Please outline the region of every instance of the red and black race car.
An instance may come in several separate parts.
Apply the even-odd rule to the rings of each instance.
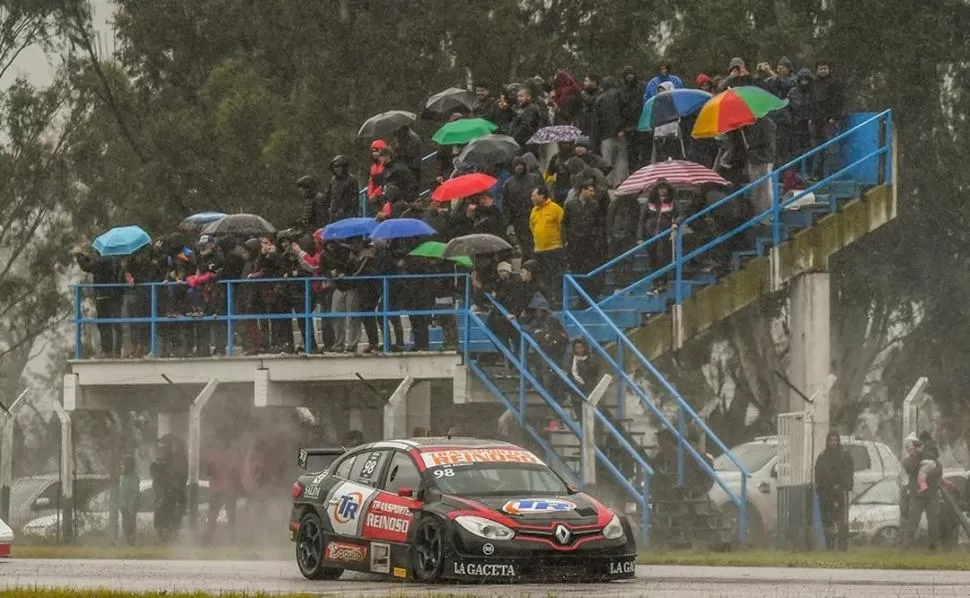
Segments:
[[[628,521],[596,500],[572,487],[531,452],[508,443],[467,438],[418,438],[365,444],[351,449],[300,449],[299,463],[305,470],[312,457],[330,457],[329,467],[317,473],[302,475],[293,487],[293,506],[289,525],[300,572],[309,579],[336,579],[345,570],[377,573],[426,583],[446,579],[473,581],[563,580],[604,581],[635,577],[636,546]]]

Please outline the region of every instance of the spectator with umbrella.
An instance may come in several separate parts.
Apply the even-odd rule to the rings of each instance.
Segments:
[[[643,99],[644,104],[661,91],[661,84],[666,83],[671,83],[673,89],[680,89],[684,87],[682,80],[676,75],[671,74],[671,65],[669,61],[664,60],[659,63],[658,70],[658,74],[654,77],[646,84]]]
[[[563,208],[553,202],[551,194],[544,184],[533,190],[531,197],[533,207],[530,217],[530,227],[534,243],[536,259],[542,267],[541,284],[544,294],[548,297],[557,298],[561,296],[561,290],[563,271],[563,245],[562,224],[564,213]]]
[[[260,236],[266,234],[275,234],[276,228],[268,221],[259,215],[244,213],[229,215],[209,224],[203,229],[202,234],[214,236],[231,235],[247,238]]]
[[[431,120],[445,120],[455,115],[467,115],[472,109],[475,104],[475,95],[464,89],[452,87],[430,96],[426,103],[422,117]]]
[[[383,165],[382,180],[384,194],[388,186],[393,185],[399,189],[406,201],[418,196],[418,181],[414,176],[414,172],[396,158],[396,154],[391,147],[383,147],[378,154]],[[389,203],[385,196],[383,204]],[[382,204],[382,210],[387,211]]]
[[[91,275],[91,282],[96,285],[117,284],[122,280],[118,257],[94,255],[87,246],[77,246],[71,251],[80,270]],[[93,289],[95,310],[95,317],[99,319],[120,318],[122,314],[123,288],[96,287]],[[99,323],[98,327],[100,347],[99,357],[110,359],[120,357],[122,337],[115,324]]]
[[[512,158],[520,153],[521,147],[515,139],[509,136],[493,134],[489,134],[478,138],[466,145],[457,159],[460,166],[468,171],[474,171],[487,170],[494,167],[494,165],[508,163]]]
[[[420,184],[422,169],[422,161],[424,154],[423,143],[419,135],[408,125],[398,129],[389,139],[390,146],[394,151],[394,156],[409,169],[415,181],[415,187]]]
[[[201,232],[207,225],[220,219],[227,214],[220,212],[202,212],[189,216],[182,220],[178,227],[178,231],[190,238],[192,243],[200,236]]]
[[[360,216],[373,216],[377,214],[380,209],[381,199],[383,188],[383,173],[385,169],[384,161],[381,157],[381,151],[388,146],[383,139],[377,139],[372,142],[370,146],[370,151],[372,160],[369,170],[369,174],[367,186],[367,213]]]

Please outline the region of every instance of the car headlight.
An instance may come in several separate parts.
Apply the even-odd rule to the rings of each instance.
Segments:
[[[514,532],[508,527],[494,521],[482,517],[462,515],[455,518],[455,522],[466,530],[475,535],[490,540],[511,540],[514,536]]]
[[[608,524],[603,529],[603,536],[607,539],[618,539],[624,537],[624,531],[618,516],[615,514]]]

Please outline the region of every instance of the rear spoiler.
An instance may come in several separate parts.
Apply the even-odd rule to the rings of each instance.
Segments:
[[[341,455],[346,452],[346,448],[341,447],[337,448],[299,448],[297,463],[300,469],[306,470],[308,461],[311,456],[331,456],[335,457]]]

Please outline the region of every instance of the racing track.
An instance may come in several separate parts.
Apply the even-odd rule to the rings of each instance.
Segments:
[[[159,590],[301,592],[351,596],[422,596],[432,591],[489,596],[618,596],[680,597],[695,596],[739,597],[752,598],[756,596],[873,598],[917,596],[966,596],[970,581],[970,572],[823,570],[777,568],[674,567],[639,566],[636,580],[606,584],[530,585],[502,586],[488,585],[432,587],[402,584],[357,574],[348,574],[338,582],[310,582],[301,577],[294,563],[281,561],[154,561],[13,559],[0,562],[0,589],[24,587],[99,588],[142,591]]]

